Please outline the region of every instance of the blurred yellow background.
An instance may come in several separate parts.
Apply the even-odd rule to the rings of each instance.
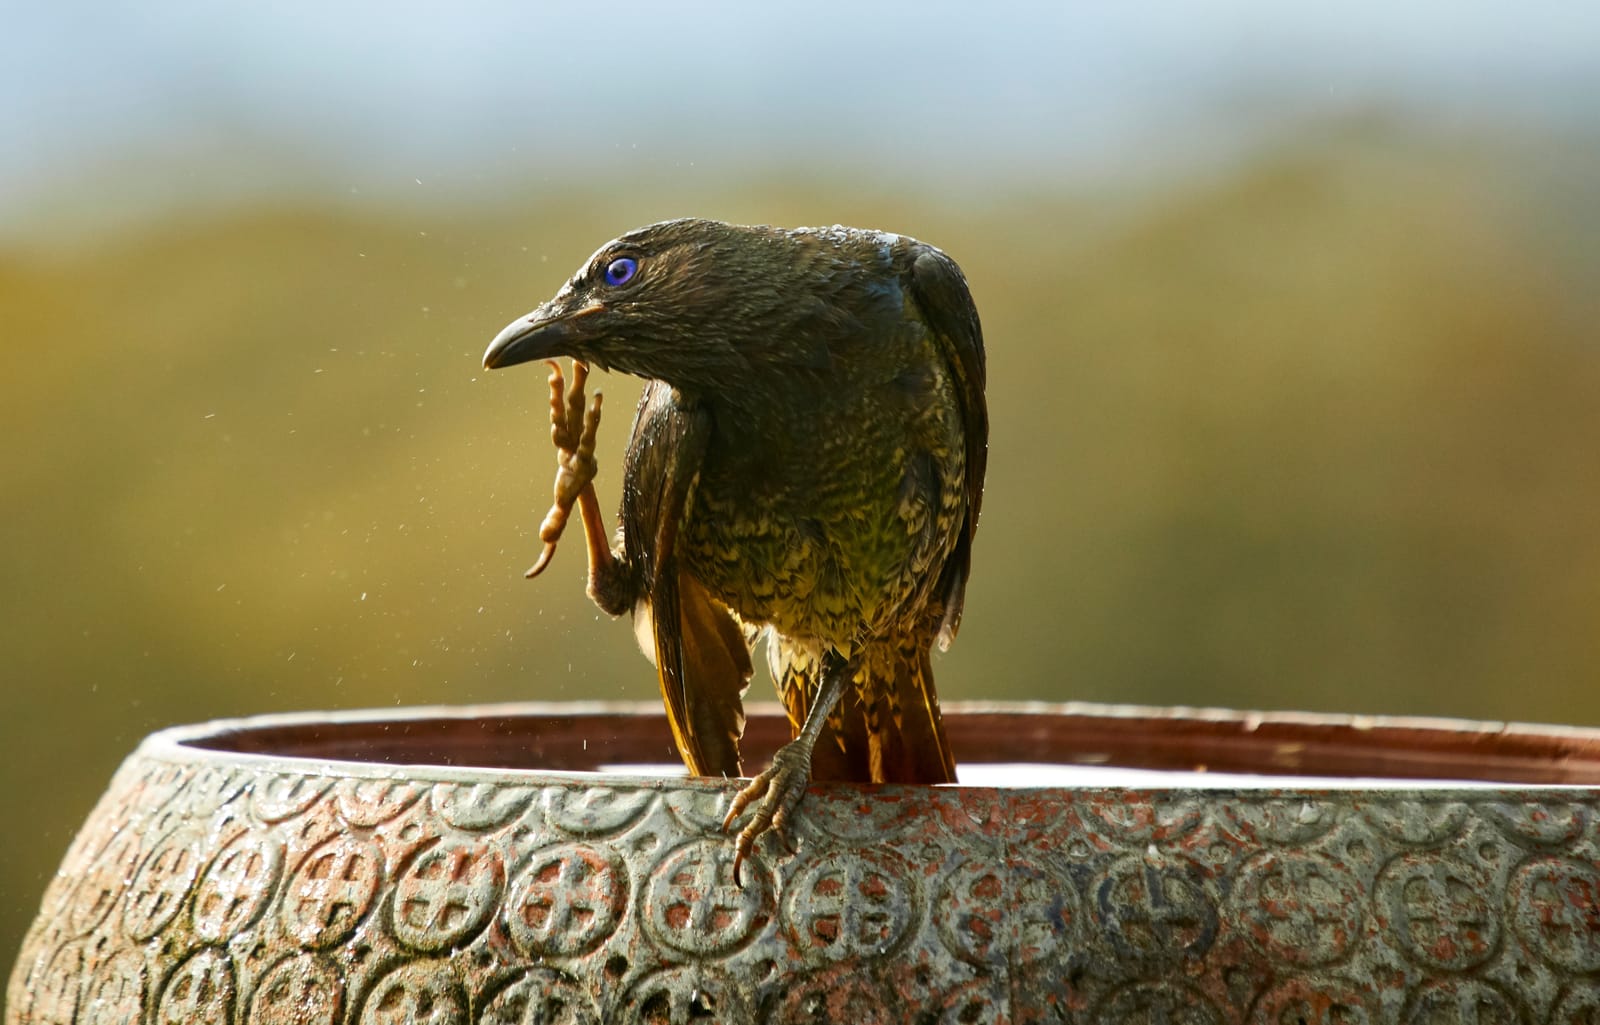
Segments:
[[[552,475],[541,370],[481,371],[483,346],[502,325],[548,296],[600,243],[640,223],[689,214],[740,221],[882,227],[939,244],[965,267],[982,315],[990,360],[991,474],[961,641],[935,664],[945,699],[1087,699],[1600,723],[1600,200],[1599,25],[1531,25],[1510,5],[1278,13],[1268,4],[1213,4],[1161,25],[1139,13],[826,5],[805,15],[718,10],[528,13],[511,4],[464,8],[445,23],[387,5],[327,15],[55,9],[27,14],[0,52],[0,423],[5,436],[0,819],[11,828],[0,878],[0,952],[15,950],[50,872],[118,761],[152,728],[274,710],[524,699],[655,699],[653,675],[624,625],[607,621],[583,597],[581,546],[570,542],[544,578],[525,582]],[[599,489],[611,511],[636,383],[609,375]]]

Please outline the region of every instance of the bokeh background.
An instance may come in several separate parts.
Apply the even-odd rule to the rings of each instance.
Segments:
[[[967,268],[990,348],[990,479],[963,636],[936,665],[945,698],[1088,699],[1600,723],[1600,7],[1459,3],[1008,5],[813,2],[801,8],[473,3],[431,10],[401,4],[222,5],[166,3],[12,7],[0,43],[0,586],[1,952],[13,951],[69,838],[120,759],[152,728],[272,710],[538,699],[655,699],[653,677],[627,630],[588,605],[573,544],[536,584],[524,581],[552,476],[540,370],[483,374],[478,359],[494,331],[550,294],[599,244],[631,226],[671,216],[886,227],[939,244]],[[611,509],[635,382],[611,377],[599,485]]]

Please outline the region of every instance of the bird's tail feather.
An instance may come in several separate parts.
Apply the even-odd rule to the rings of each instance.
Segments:
[[[734,777],[742,775],[738,744],[745,725],[742,698],[753,670],[746,638],[731,614],[686,573],[674,572],[670,586],[657,586],[651,610],[658,677],[675,743],[691,774]]]
[[[832,714],[813,752],[812,779],[866,782],[940,783],[955,782],[955,762],[942,722],[934,682],[928,644],[909,639],[891,646],[868,648],[852,663],[857,677]],[[781,670],[778,689],[795,733],[802,727],[817,689],[817,661],[796,658],[787,660]]]

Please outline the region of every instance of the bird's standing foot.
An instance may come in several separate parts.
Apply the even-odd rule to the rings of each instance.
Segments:
[[[789,817],[804,794],[810,781],[813,739],[801,737],[786,744],[776,752],[772,764],[754,778],[734,796],[722,824],[723,831],[727,831],[744,811],[753,805],[756,809],[752,818],[736,837],[733,875],[736,885],[740,885],[740,868],[761,836],[770,832],[782,839],[792,852],[794,847],[783,833]]]
[[[583,497],[587,505],[594,502],[592,484],[598,468],[593,453],[601,414],[602,394],[596,393],[586,407],[584,390],[589,368],[584,363],[574,360],[571,386],[566,386],[560,364],[548,359],[551,403],[552,440],[557,450],[558,470],[554,484],[554,502],[539,528],[544,547],[537,561],[524,575],[529,578],[535,577],[547,567],[568,521],[573,507]]]

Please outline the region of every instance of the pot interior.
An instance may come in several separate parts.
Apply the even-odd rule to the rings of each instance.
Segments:
[[[1317,786],[1382,785],[1382,781],[1600,785],[1600,730],[1442,720],[1081,705],[965,705],[947,704],[944,719],[965,785],[1276,785],[1303,777]],[[539,705],[446,708],[270,717],[186,730],[179,743],[206,750],[335,761],[521,770],[682,774],[660,708]],[[755,706],[750,712],[743,747],[746,768],[764,766],[790,731],[777,706]]]

